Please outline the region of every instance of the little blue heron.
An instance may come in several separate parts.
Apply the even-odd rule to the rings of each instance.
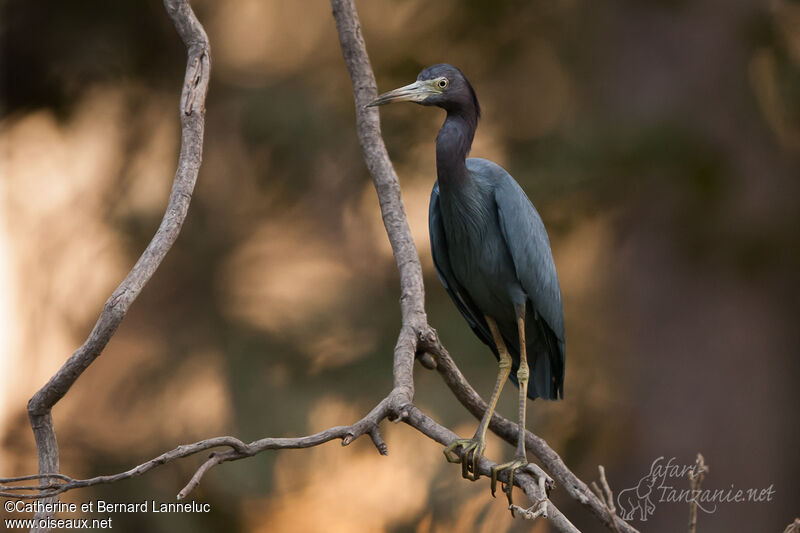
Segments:
[[[510,470],[506,491],[510,504],[514,471],[526,465],[525,438],[526,398],[562,399],[565,364],[565,336],[561,294],[548,236],[540,216],[520,186],[501,166],[484,159],[468,157],[480,115],[480,108],[474,89],[461,71],[452,65],[440,64],[422,70],[414,83],[380,95],[367,106],[377,106],[404,100],[442,108],[448,113],[436,139],[437,180],[431,193],[429,213],[430,240],[435,269],[447,292],[476,335],[490,347],[499,362],[499,373],[488,407],[473,438],[456,440],[444,450],[448,462],[462,462],[462,476],[473,481],[480,477],[476,464],[485,450],[487,428],[505,381],[509,378],[519,387],[519,435],[515,460],[493,467],[491,489],[495,493],[498,471]],[[460,459],[456,451],[460,446],[462,450]]]

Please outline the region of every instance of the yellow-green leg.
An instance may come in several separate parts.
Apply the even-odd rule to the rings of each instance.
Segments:
[[[511,371],[512,361],[496,323],[491,317],[485,316],[499,353],[499,370],[496,383],[487,409],[483,416],[474,436],[472,439],[459,439],[454,441],[445,448],[444,453],[448,462],[462,464],[462,477],[475,481],[480,477],[478,470],[478,462],[486,447],[486,434],[489,422],[495,410],[498,399],[504,385]],[[460,456],[455,450],[462,448]]]
[[[528,464],[525,447],[526,410],[527,402],[527,390],[529,379],[529,369],[527,358],[525,336],[525,305],[515,306],[515,308],[519,338],[520,354],[520,363],[517,373],[519,388],[519,428],[517,450],[513,461],[492,467],[491,484],[491,493],[495,495],[498,473],[504,470],[510,470],[508,482],[504,488],[509,502],[509,506],[513,505],[512,495],[514,476],[516,470]]]

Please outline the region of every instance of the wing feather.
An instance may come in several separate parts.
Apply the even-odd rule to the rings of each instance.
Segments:
[[[438,277],[458,309],[464,317],[475,334],[487,345],[491,348],[497,358],[498,352],[485,319],[479,308],[475,305],[467,291],[459,284],[451,269],[446,238],[442,221],[439,200],[439,189],[438,181],[434,185],[431,195],[429,209],[429,225],[431,249],[435,269]]]
[[[540,328],[540,336],[546,348],[547,356],[537,360],[533,372],[533,382],[539,396],[554,399],[563,396],[563,387],[565,363],[565,334],[561,292],[547,233],[540,216],[527,196],[515,180],[506,173],[498,181],[495,191],[495,198],[501,230],[515,267],[518,280],[526,294]]]
[[[542,316],[559,341],[564,341],[564,323],[560,288],[547,233],[540,216],[522,189],[511,177],[507,176],[499,182],[494,192],[501,229],[514,264],[518,278],[537,313]]]

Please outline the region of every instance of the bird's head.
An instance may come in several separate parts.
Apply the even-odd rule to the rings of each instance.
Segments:
[[[395,102],[408,101],[428,106],[432,105],[440,107],[450,112],[456,112],[474,109],[476,116],[480,117],[480,109],[475,92],[471,85],[460,69],[448,64],[437,64],[421,71],[414,83],[399,88],[382,94],[367,105],[367,107],[379,106]]]

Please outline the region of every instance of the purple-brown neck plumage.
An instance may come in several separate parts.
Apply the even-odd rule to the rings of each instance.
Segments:
[[[437,136],[436,149],[437,174],[440,186],[443,191],[463,185],[468,178],[465,160],[470,150],[477,126],[478,116],[476,109],[470,102],[455,109],[448,109],[447,117]]]

